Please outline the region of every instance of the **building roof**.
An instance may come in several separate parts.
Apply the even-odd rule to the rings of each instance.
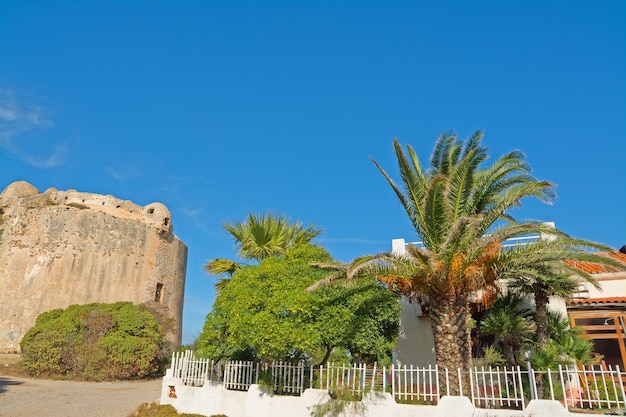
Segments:
[[[594,298],[580,299],[572,300],[568,301],[568,304],[573,305],[592,305],[613,304],[626,303],[626,297],[602,297],[600,298]]]
[[[609,310],[622,312],[626,311],[626,297],[597,297],[599,298],[575,299],[566,300],[566,304],[568,312],[579,311],[583,312],[586,311],[593,311],[600,312]]]
[[[593,274],[606,273],[618,272],[619,269],[609,266],[602,265],[595,263],[569,260],[564,263],[581,270],[587,273]],[[625,264],[626,266],[626,254],[619,252],[614,252],[608,253],[602,255],[613,258]]]

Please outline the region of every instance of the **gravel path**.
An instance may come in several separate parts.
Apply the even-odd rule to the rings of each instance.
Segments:
[[[161,387],[161,379],[137,382],[109,382],[97,383],[33,379],[14,376],[3,376],[0,368],[0,416],[7,417],[127,417],[137,409],[144,402],[159,402]]]

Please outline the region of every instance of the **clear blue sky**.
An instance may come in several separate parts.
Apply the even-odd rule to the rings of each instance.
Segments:
[[[371,155],[397,178],[392,138],[413,146],[426,162],[438,135],[451,129],[464,138],[479,128],[486,132],[484,143],[495,157],[515,148],[525,151],[537,177],[558,183],[558,201],[551,207],[528,201],[515,213],[519,218],[552,221],[566,233],[618,247],[626,244],[626,1],[358,1],[0,1],[0,190],[15,180],[28,180],[42,192],[51,187],[114,195],[144,205],[158,200],[168,206],[173,215],[174,232],[189,246],[183,337],[188,344],[198,335],[213,301],[215,280],[201,269],[208,259],[235,256],[233,245],[220,223],[243,220],[248,212],[261,213],[270,210],[324,228],[320,242],[340,261],[389,249],[393,238],[415,239],[412,229],[390,189],[369,159]]]

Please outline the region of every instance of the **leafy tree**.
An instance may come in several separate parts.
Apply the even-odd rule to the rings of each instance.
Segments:
[[[34,325],[26,334],[21,343],[22,363],[26,371],[34,375],[54,375],[80,377],[92,380],[141,378],[159,371],[159,360],[166,359],[160,356],[166,343],[163,327],[152,312],[146,306],[136,306],[129,302],[121,302],[113,304],[103,304],[73,305],[64,310],[58,309],[41,314]]]
[[[399,318],[401,311],[401,307],[396,297],[371,278],[362,280],[354,286],[347,287],[329,286],[310,295],[309,303],[316,330],[321,335],[321,343],[324,356],[316,362],[325,363],[328,359],[333,349],[337,347],[345,348],[355,357],[366,363],[376,362],[382,365],[390,364],[391,352],[395,345],[399,330]]]
[[[324,362],[335,347],[348,348],[353,355],[364,360],[383,359],[389,352],[397,336],[400,307],[396,297],[374,281],[362,282],[357,288],[329,287],[313,294],[305,291],[308,286],[324,277],[325,272],[310,265],[311,261],[324,262],[332,261],[330,256],[324,249],[311,245],[302,245],[282,256],[274,256],[263,259],[256,265],[242,267],[233,275],[229,284],[220,292],[206,321],[204,329],[198,341],[199,352],[214,358],[257,358],[263,360],[280,360],[310,358],[317,356],[317,361]]]
[[[310,243],[322,231],[311,224],[307,228],[300,222],[293,222],[284,215],[276,215],[269,213],[262,215],[257,215],[250,213],[245,221],[237,223],[224,223],[223,227],[230,233],[238,249],[238,255],[241,259],[259,261],[271,256],[283,255],[293,248]],[[226,276],[216,284],[216,289],[221,292],[233,274],[243,266],[240,262],[222,258],[217,258],[208,262],[205,266],[205,270],[211,274]]]

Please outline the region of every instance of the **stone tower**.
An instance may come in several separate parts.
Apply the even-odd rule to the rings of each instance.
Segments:
[[[42,312],[75,304],[85,304],[94,302],[109,303],[124,301],[148,304],[175,320],[175,332],[168,338],[177,345],[181,343],[182,313],[187,255],[187,246],[172,233],[171,215],[167,207],[160,203],[153,203],[144,207],[109,196],[74,191],[59,191],[53,188],[42,193],[29,183],[21,181],[10,184],[0,195],[0,352],[19,352],[19,344],[24,335]]]

